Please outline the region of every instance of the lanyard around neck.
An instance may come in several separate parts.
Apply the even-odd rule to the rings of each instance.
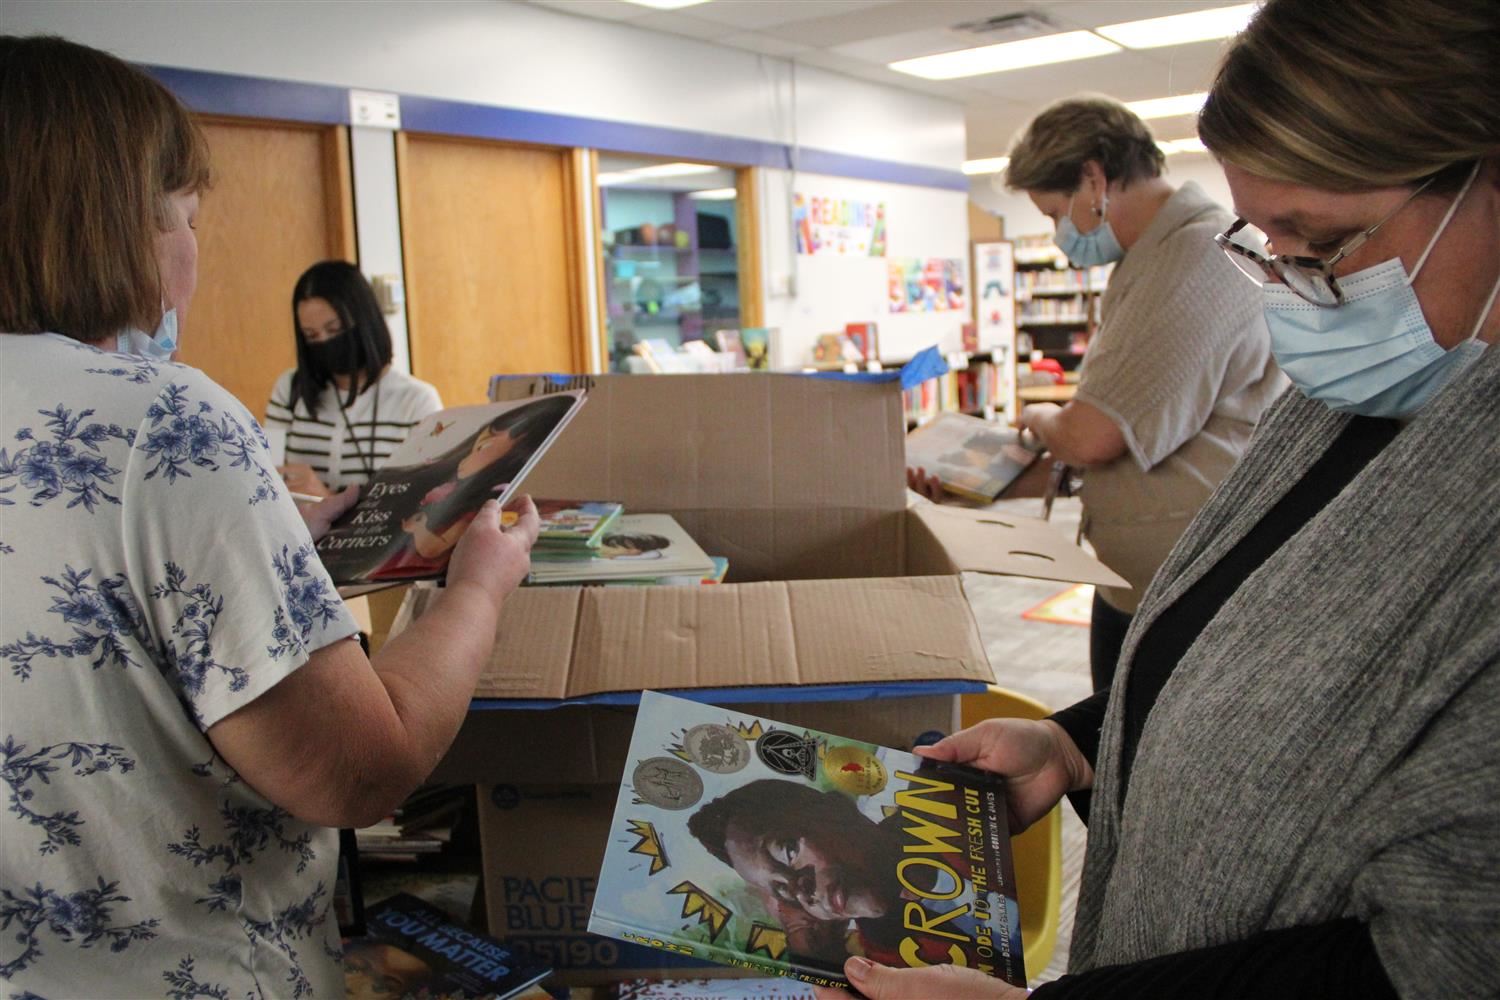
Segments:
[[[368,477],[373,480],[375,473],[375,443],[378,423],[379,405],[379,379],[370,387],[374,394],[373,401],[373,413],[368,437],[369,451],[368,456],[363,452],[347,413],[342,396],[335,386],[335,397],[338,402],[340,412],[350,440],[353,444],[357,455]],[[341,462],[342,456],[334,456],[335,460]]]

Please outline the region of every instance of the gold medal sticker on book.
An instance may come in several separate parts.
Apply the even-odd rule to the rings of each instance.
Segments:
[[[818,985],[847,985],[841,967],[852,954],[897,967],[951,963],[968,966],[1022,987],[1026,983],[1002,778],[967,767],[928,761],[907,753],[649,691],[643,694],[590,920],[589,931],[733,966],[789,976]]]

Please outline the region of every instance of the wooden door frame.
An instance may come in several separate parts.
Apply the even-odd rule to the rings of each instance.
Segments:
[[[759,194],[760,171],[757,167],[741,167],[736,172],[736,191],[737,260],[740,307],[740,326],[745,327],[763,327],[765,314],[763,292],[761,227],[760,223]]]
[[[410,177],[410,138],[432,139],[492,148],[507,148],[563,154],[564,218],[558,221],[563,226],[565,265],[571,306],[568,311],[569,351],[574,371],[580,373],[588,372],[587,331],[589,327],[584,267],[589,259],[582,249],[586,245],[582,230],[581,180],[577,157],[582,150],[572,148],[509,142],[480,138],[398,130],[395,134],[395,146],[398,206],[404,271],[409,273],[414,254],[411,242],[411,191],[402,179]],[[420,292],[409,279],[406,283],[406,309],[408,341],[415,335],[419,336]]]

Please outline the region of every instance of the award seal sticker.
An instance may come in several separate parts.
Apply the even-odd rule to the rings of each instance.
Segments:
[[[851,795],[870,795],[880,792],[887,784],[887,772],[885,766],[873,754],[861,747],[845,745],[828,749],[822,756],[825,775],[836,788]]]
[[[750,750],[746,741],[732,726],[721,724],[700,724],[689,729],[683,739],[683,746],[695,762],[709,772],[723,774],[732,773],[742,770],[749,762]]]
[[[778,773],[790,775],[801,775],[811,779],[816,775],[817,738],[799,736],[786,730],[770,730],[756,741],[756,754],[765,765]]]
[[[701,798],[704,790],[702,780],[689,764],[672,757],[653,757],[640,762],[633,771],[631,782],[632,788],[641,801],[668,810],[682,810],[695,805]]]

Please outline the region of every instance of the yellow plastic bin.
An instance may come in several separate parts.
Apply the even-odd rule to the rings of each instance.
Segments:
[[[1061,813],[1059,805],[1021,834],[1011,839],[1020,911],[1024,957],[1028,978],[1034,977],[1050,964],[1057,940],[1061,890]],[[997,687],[991,687],[987,692],[961,695],[961,725],[966,728],[989,718],[1021,718],[1039,720],[1051,714],[1053,710],[1032,698]]]

